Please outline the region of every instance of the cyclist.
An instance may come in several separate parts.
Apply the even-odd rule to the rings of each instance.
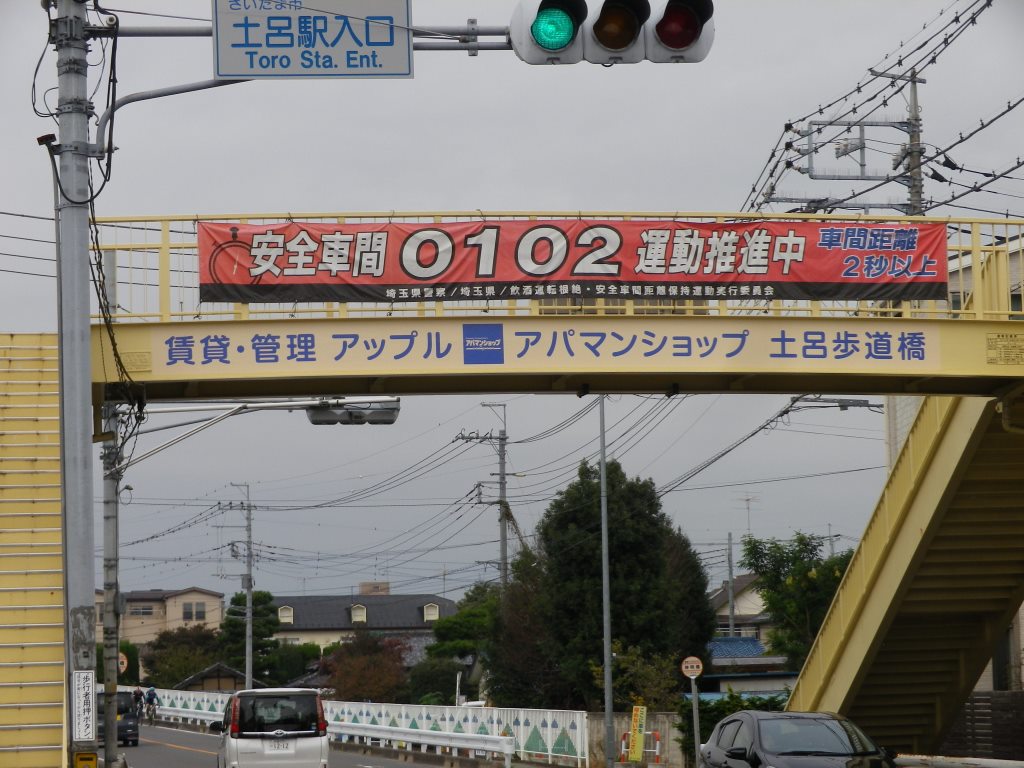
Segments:
[[[132,693],[132,700],[133,710],[138,718],[141,719],[143,715],[144,700],[144,694],[140,686],[137,685]]]
[[[145,719],[148,724],[153,725],[157,719],[157,706],[160,701],[160,696],[157,695],[157,689],[151,685],[149,690],[145,691]]]

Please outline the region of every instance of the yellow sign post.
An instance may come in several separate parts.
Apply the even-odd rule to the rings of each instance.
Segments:
[[[645,706],[633,706],[632,713],[628,757],[628,762],[642,762],[643,756],[647,709]]]

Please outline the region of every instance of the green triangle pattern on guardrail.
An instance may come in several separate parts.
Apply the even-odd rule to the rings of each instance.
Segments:
[[[547,753],[547,746],[540,733],[539,729],[535,726],[533,726],[525,746],[525,751],[530,752],[543,753]]]
[[[558,736],[554,742],[551,749],[552,754],[562,755],[576,757],[577,753],[573,742],[565,728],[562,728]]]

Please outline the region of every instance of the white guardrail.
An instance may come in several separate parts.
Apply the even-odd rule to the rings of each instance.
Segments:
[[[562,763],[569,761],[582,768],[588,765],[587,744],[587,713],[573,711],[510,709],[479,707],[453,707],[325,701],[324,705],[329,734],[337,741],[376,742],[411,751],[418,747],[422,752],[433,746],[437,751],[463,749],[474,755],[494,759],[501,757],[508,768],[514,755],[531,762]],[[165,721],[205,724],[221,719],[230,694],[213,692],[158,689],[157,717]]]

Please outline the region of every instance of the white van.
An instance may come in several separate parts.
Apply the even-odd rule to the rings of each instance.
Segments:
[[[211,724],[211,731],[221,733],[217,768],[327,768],[329,743],[323,705],[318,692],[312,689],[286,688],[267,688],[237,691],[229,698],[223,720]]]

